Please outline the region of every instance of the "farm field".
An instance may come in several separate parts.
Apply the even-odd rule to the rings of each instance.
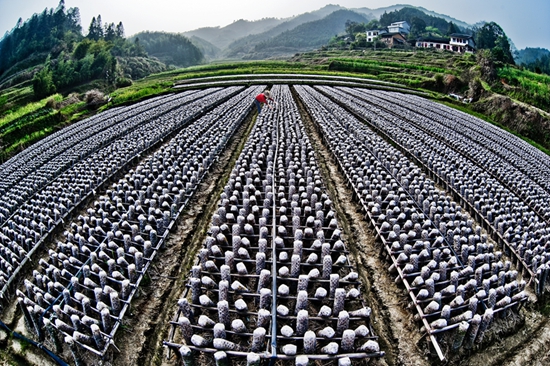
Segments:
[[[422,94],[388,83],[339,81],[338,85],[312,77],[308,83],[267,77],[240,85],[220,85],[171,93],[109,110],[58,131],[0,165],[0,282],[2,320],[11,328],[42,344],[69,364],[156,365],[197,364],[266,364],[274,357],[278,364],[324,364],[427,365],[433,364],[494,365],[546,364],[550,359],[547,307],[550,226],[550,158],[526,142],[480,119],[425,99]],[[2,332],[2,363],[38,364],[48,356]],[[278,103],[258,116],[250,101],[267,86]]]

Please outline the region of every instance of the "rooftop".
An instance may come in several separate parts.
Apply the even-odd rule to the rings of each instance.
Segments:
[[[467,38],[473,38],[473,36],[469,34],[454,33],[450,35],[450,37],[461,38],[469,39]]]

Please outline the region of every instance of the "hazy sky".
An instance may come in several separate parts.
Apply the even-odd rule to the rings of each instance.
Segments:
[[[373,9],[400,3],[421,6],[429,10],[448,15],[471,24],[481,21],[494,21],[500,25],[519,49],[527,47],[542,47],[550,49],[550,0],[367,0],[278,0],[268,1],[245,0],[65,0],[66,7],[79,7],[83,28],[86,33],[92,17],[101,14],[103,22],[123,22],[127,37],[143,30],[177,32],[183,32],[206,26],[225,26],[239,19],[254,20],[268,17],[283,18],[318,9],[331,2],[349,8],[367,7]],[[39,13],[46,8],[56,8],[59,0],[0,0],[0,37],[15,25],[20,16],[26,21],[33,13]]]

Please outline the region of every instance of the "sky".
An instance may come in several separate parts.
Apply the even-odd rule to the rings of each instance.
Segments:
[[[316,10],[328,4],[336,4],[348,8],[366,7],[374,9],[400,3],[423,7],[429,10],[448,15],[459,20],[472,24],[482,21],[493,21],[500,25],[519,50],[528,47],[540,47],[550,49],[550,0],[367,0],[283,0],[269,1],[247,0],[65,0],[66,8],[76,7],[80,9],[82,27],[86,33],[93,16],[100,14],[104,23],[117,23],[122,21],[127,36],[146,30],[152,31],[183,32],[210,26],[225,26],[241,19],[252,21],[270,17],[285,18]],[[35,13],[40,13],[46,8],[56,8],[60,0],[0,0],[0,37],[13,28],[20,17],[25,21]]]

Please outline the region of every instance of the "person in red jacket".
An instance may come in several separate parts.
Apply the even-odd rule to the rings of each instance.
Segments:
[[[262,109],[262,105],[265,104],[270,108],[272,108],[268,101],[270,100],[273,101],[275,100],[271,97],[271,95],[270,91],[266,90],[258,95],[257,95],[254,101],[255,104],[258,110],[259,115]]]

